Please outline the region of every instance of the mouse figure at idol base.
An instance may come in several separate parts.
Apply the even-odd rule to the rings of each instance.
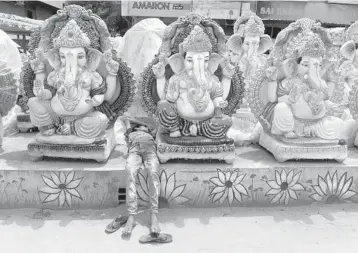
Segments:
[[[162,44],[158,55],[142,73],[141,86],[141,94],[143,105],[148,113],[158,118],[160,126],[157,136],[158,154],[160,160],[163,164],[170,159],[193,159],[197,160],[208,159],[222,160],[232,164],[234,157],[234,140],[227,137],[227,133],[232,124],[231,116],[236,110],[241,102],[243,94],[243,81],[240,70],[224,59],[228,52],[225,42],[225,35],[222,28],[213,20],[194,13],[189,13],[168,26],[165,30]]]
[[[347,158],[347,148],[346,141],[342,139],[344,126],[343,120],[332,115],[331,111],[335,109],[335,104],[329,100],[327,83],[321,76],[321,65],[327,49],[331,47],[332,43],[325,29],[321,27],[320,23],[304,18],[291,24],[280,32],[276,40],[267,65],[258,70],[249,84],[248,95],[250,106],[253,112],[259,119],[263,129],[258,143],[272,153],[278,161],[282,162],[293,159],[332,159],[342,162]]]
[[[30,58],[30,63],[24,66],[24,88],[29,98],[28,105],[32,124],[39,128],[40,132],[28,147],[29,154],[32,160],[40,160],[43,156],[81,159],[93,159],[99,162],[105,162],[108,158],[115,146],[115,140],[113,132],[113,123],[130,105],[134,92],[134,81],[127,65],[117,58],[115,53],[112,49],[109,32],[104,22],[97,16],[77,5],[69,5],[55,15],[46,20],[42,26],[37,40],[31,43],[35,49]]]

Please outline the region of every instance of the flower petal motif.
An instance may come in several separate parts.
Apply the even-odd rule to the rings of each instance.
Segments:
[[[45,184],[49,187],[56,189],[58,189],[58,185],[51,179],[47,177],[42,175],[43,180]]]
[[[317,184],[316,186],[312,186],[314,190],[318,195],[322,196],[322,197],[326,195]]]
[[[248,196],[248,193],[245,187],[241,184],[237,184],[237,185],[232,186],[242,195]]]
[[[346,199],[348,199],[357,194],[355,193],[357,192],[351,191],[350,190],[346,192],[346,193],[341,196],[341,198],[345,200]]]
[[[215,186],[210,192],[209,196],[212,196],[212,203],[224,203],[227,199],[228,205],[232,205],[235,199],[237,201],[242,204],[242,195],[248,196],[248,193],[245,187],[240,183],[244,178],[247,174],[238,175],[239,172],[237,170],[230,172],[232,171],[223,172],[219,169],[217,169],[217,177],[210,178],[209,181],[213,183]],[[226,182],[231,182],[231,184],[226,184]]]
[[[298,197],[295,191],[289,188],[288,187],[288,191],[290,198],[297,200],[298,200]]]
[[[303,184],[297,183],[296,184],[290,187],[289,188],[296,191],[302,191],[306,189],[301,185]]]
[[[242,196],[238,190],[237,191],[236,187],[233,188],[235,195],[234,193],[234,197],[238,203],[243,203]]]
[[[229,190],[230,189],[226,188],[223,195],[219,200],[219,203],[222,204],[224,203],[227,198],[228,200],[228,194]]]
[[[169,198],[175,187],[176,177],[174,172],[173,174],[171,174],[167,180],[165,190],[165,195],[166,199],[170,199]]]
[[[65,176],[64,172],[61,171],[59,174],[59,178],[60,182],[64,184],[66,180],[66,176]]]
[[[287,182],[287,175],[285,170],[282,170],[281,173],[281,183],[286,182]]]
[[[211,195],[212,195],[223,192],[224,190],[225,192],[226,187],[224,186],[216,186],[218,187],[214,187],[210,194]]]
[[[276,170],[275,173],[275,179],[277,184],[280,185],[282,184],[281,177],[280,173]]]
[[[352,177],[348,179],[345,183],[342,190],[339,195],[339,196],[343,196],[350,188],[353,182],[353,178]]]
[[[66,189],[67,192],[73,196],[78,198],[82,200],[83,200],[83,199],[80,194],[77,190],[78,189]]]
[[[326,180],[325,180],[327,184],[328,188],[328,190],[327,194],[330,195],[334,194],[333,189],[332,177],[331,176],[329,172],[328,172],[326,176]]]
[[[59,178],[59,177],[56,173],[52,172],[51,171],[50,176],[52,180],[56,185],[60,185],[62,183]]]
[[[274,196],[274,198],[272,198],[271,203],[271,204],[275,204],[275,203],[279,202],[282,197],[284,193],[282,190],[281,192]]]
[[[286,205],[289,204],[290,198],[290,196],[287,190],[285,191],[284,192],[284,198],[282,198],[282,199]]]
[[[70,183],[74,178],[75,175],[74,171],[72,171],[66,176],[65,183],[66,185]]]
[[[39,192],[41,192],[47,194],[56,194],[60,193],[61,189],[58,189],[57,187],[57,189],[46,186],[47,187],[44,187],[40,189],[39,188]]]
[[[220,181],[218,177],[212,177],[214,178],[210,178],[209,181],[215,185],[218,186],[224,186],[224,184]]]
[[[215,194],[214,195],[212,199],[212,202],[215,203],[219,201],[223,196],[225,194],[225,190],[219,193]]]
[[[318,185],[312,185],[312,189],[316,192],[310,196],[314,200],[320,202],[331,202],[333,198],[333,200],[346,200],[357,194],[356,192],[350,189],[353,183],[353,177],[350,177],[347,181],[347,172],[345,172],[339,179],[337,171],[335,171],[332,177],[329,171],[327,173],[324,180],[321,176],[318,176]]]
[[[83,179],[84,178],[79,178],[77,179],[72,181],[66,185],[66,188],[70,189],[74,189],[78,187]]]
[[[229,178],[229,181],[233,183],[234,185],[234,183],[238,177],[238,171],[234,171]]]
[[[232,188],[229,188],[228,191],[228,201],[229,205],[232,205],[234,200],[234,192]]]
[[[318,178],[318,184],[321,189],[321,191],[325,193],[327,196],[328,192],[328,186],[326,181],[320,176]]]
[[[338,185],[338,181],[337,172],[336,170],[334,174],[333,173],[332,182],[332,194],[337,194]]]
[[[241,174],[243,175],[239,175],[234,182],[231,182],[235,185],[240,184],[244,178],[245,178],[246,174]]]
[[[57,200],[60,194],[60,193],[56,194],[49,194],[43,201],[43,203],[46,203],[51,202]]]
[[[225,184],[226,180],[225,174],[219,169],[217,169],[218,175],[218,177],[222,184]]]
[[[83,200],[80,194],[76,189],[80,184],[84,177],[73,180],[75,176],[75,172],[71,171],[66,175],[65,173],[61,172],[57,174],[53,172],[50,172],[50,177],[45,177],[47,176],[42,175],[43,180],[46,185],[47,186],[37,190],[42,193],[48,194],[42,203],[46,203],[58,200],[59,207],[63,207],[65,203],[71,207],[73,196]]]
[[[184,191],[186,187],[186,185],[181,185],[177,187],[171,192],[170,192],[168,197],[169,201],[169,202],[174,199],[180,196],[181,196]]]
[[[281,189],[280,185],[275,181],[273,180],[271,181],[266,181],[267,184],[273,189]]]
[[[273,189],[273,188],[269,190],[266,194],[267,195],[275,195],[281,192],[281,189]]]
[[[228,181],[230,181],[231,175],[232,173],[229,171],[228,170],[225,174],[225,182]]]
[[[293,176],[294,174],[292,169],[291,172],[290,170],[287,176],[287,183],[290,185],[292,183],[293,179]]]
[[[185,192],[186,184],[176,186],[176,173],[172,174],[168,177],[165,171],[166,170],[163,170],[160,177],[160,180],[164,180],[165,181],[161,181],[161,189],[160,196],[164,198],[170,203],[181,204],[186,203],[191,200],[190,199],[181,195]]]
[[[68,206],[71,207],[72,201],[72,197],[70,193],[65,190],[64,191],[65,195],[65,199]]]
[[[292,181],[289,183],[289,187],[291,187],[296,184],[297,184],[299,180],[302,173],[302,171],[301,171],[297,173],[296,173],[293,177]]]
[[[280,203],[287,205],[290,201],[290,199],[298,200],[298,197],[296,191],[303,191],[304,187],[298,182],[300,178],[302,171],[295,174],[293,170],[289,171],[288,173],[283,169],[280,174],[276,169],[275,174],[275,180],[269,180],[265,182],[270,186],[270,190],[266,192],[265,196],[275,196],[271,200],[271,204]],[[282,183],[287,183],[287,188],[281,188]]]
[[[66,197],[65,192],[66,191],[62,190],[59,195],[58,201],[59,203],[59,207],[63,207],[66,201]]]
[[[344,173],[340,179],[338,185],[336,194],[339,195],[340,195],[345,184],[347,176],[347,173]]]

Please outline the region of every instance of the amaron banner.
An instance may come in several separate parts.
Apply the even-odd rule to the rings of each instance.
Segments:
[[[189,12],[191,12],[192,5],[192,1],[164,1],[155,0],[151,1],[122,1],[122,16],[134,16],[157,17],[178,17],[184,15]]]
[[[358,5],[336,4],[332,4],[324,2],[291,2],[269,1],[271,2],[263,1],[257,1],[257,15],[263,19],[270,20],[286,20],[293,21],[305,17],[310,18],[314,20],[318,20],[325,23],[344,24],[349,24],[357,20],[358,16]]]
[[[193,6],[192,11],[196,13],[198,13],[204,16],[207,16],[213,19],[221,19],[236,20],[239,16],[240,18],[241,10],[241,1],[225,0],[193,0]]]
[[[189,12],[195,12],[207,16],[211,17],[213,19],[227,19],[236,20],[240,16],[241,12],[241,8],[242,4],[241,1],[225,0],[194,0],[190,1],[188,0],[180,1],[170,0],[164,1],[155,0],[151,1],[122,1],[122,16],[134,16],[157,17],[177,17],[182,16]]]

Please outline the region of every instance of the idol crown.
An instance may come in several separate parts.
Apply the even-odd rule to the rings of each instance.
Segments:
[[[244,31],[244,36],[260,36],[264,34],[264,28],[259,25],[255,20],[253,16],[248,20],[248,21],[245,26]]]
[[[314,57],[323,56],[325,52],[325,47],[323,42],[319,36],[318,34],[310,34],[302,44],[301,48],[299,48],[298,52],[299,56],[309,56]]]
[[[188,37],[179,45],[179,49],[180,53],[191,52],[211,52],[212,50],[212,45],[210,40],[207,34],[205,34],[205,33],[201,27],[197,25],[194,28],[190,33]]]
[[[61,31],[59,35],[54,41],[54,46],[55,48],[66,47],[72,48],[81,47],[89,47],[91,43],[90,44],[90,40],[88,37],[85,33],[81,31],[80,27],[77,25],[76,21],[72,19],[66,25]]]

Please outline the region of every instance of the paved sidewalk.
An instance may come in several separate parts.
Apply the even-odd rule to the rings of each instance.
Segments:
[[[160,219],[163,232],[171,233],[174,239],[173,243],[165,245],[142,245],[137,241],[141,235],[148,233],[147,222],[147,212],[139,215],[139,224],[135,229],[132,236],[129,240],[122,240],[120,231],[110,235],[104,233],[105,226],[123,209],[62,211],[28,209],[0,210],[0,252],[9,253],[108,253],[116,252],[127,253],[139,252],[152,253],[172,253],[176,252],[187,253],[193,252],[208,253],[227,253],[232,252],[253,253],[308,253],[312,252],[319,253],[341,252],[346,253],[356,253],[358,249],[358,204],[344,204],[340,205],[315,205],[303,207],[245,208],[181,209],[162,209]]]

